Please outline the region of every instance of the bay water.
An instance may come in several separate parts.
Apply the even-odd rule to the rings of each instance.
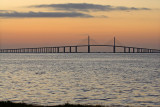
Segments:
[[[40,54],[24,53],[0,53],[0,101],[24,102],[24,103],[44,105],[56,105],[68,103],[75,104],[110,105],[120,105],[143,106],[160,106],[160,54],[146,53],[147,54],[137,53],[132,54],[122,53],[44,53]]]

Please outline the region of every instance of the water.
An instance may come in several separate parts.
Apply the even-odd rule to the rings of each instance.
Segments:
[[[23,102],[28,103],[46,105],[55,105],[67,103],[78,104],[84,104],[117,105],[122,105],[145,106],[143,105],[152,106],[160,106],[160,54],[111,54],[101,53],[97,54],[95,53],[91,54],[83,53],[78,54],[78,53],[73,54],[69,53],[61,54],[21,54],[19,53],[15,54],[11,54],[0,54],[0,100],[3,101]]]

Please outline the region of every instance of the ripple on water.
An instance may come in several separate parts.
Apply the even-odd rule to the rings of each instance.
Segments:
[[[46,105],[55,105],[67,103],[67,102],[75,104],[79,103],[82,104],[91,104],[114,105],[128,105],[145,106],[143,105],[152,106],[160,106],[160,76],[159,59],[158,61],[159,55],[155,54],[152,55],[146,54],[85,54],[2,54],[1,58],[0,73],[0,100],[9,100],[15,102],[22,102],[39,104]]]

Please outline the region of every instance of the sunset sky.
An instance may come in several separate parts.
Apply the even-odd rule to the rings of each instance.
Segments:
[[[160,0],[0,0],[0,48],[17,48],[49,46],[70,45],[75,45],[79,43],[83,39],[87,38],[87,33],[95,40],[99,43],[104,44],[111,40],[114,36],[124,45],[151,48],[155,48],[160,49]]]

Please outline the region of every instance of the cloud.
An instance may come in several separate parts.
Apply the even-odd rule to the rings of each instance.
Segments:
[[[142,8],[130,7],[120,6],[104,5],[95,4],[81,3],[68,3],[66,4],[56,4],[40,5],[36,5],[30,6],[28,7],[41,8],[51,8],[57,10],[73,11],[82,11],[86,12],[93,11],[124,11],[139,10],[152,10],[149,8]]]
[[[94,16],[87,14],[76,12],[31,12],[33,11],[29,12],[15,12],[17,11],[12,12],[8,12],[2,11],[4,12],[0,11],[0,17],[16,18],[27,18],[42,17],[46,17],[50,18],[49,17],[54,18],[58,18],[62,17],[60,18],[67,17],[78,17],[87,18],[94,17]]]
[[[0,13],[5,13],[8,12],[6,13],[14,12],[16,11],[10,10],[0,10]]]

